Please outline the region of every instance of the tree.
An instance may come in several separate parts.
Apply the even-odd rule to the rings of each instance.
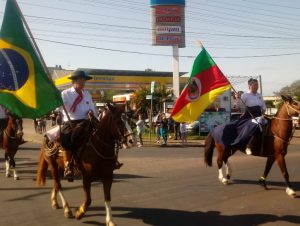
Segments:
[[[172,98],[173,91],[167,88],[165,84],[157,84],[155,88],[153,96],[153,110],[156,111],[161,110],[162,106],[162,103],[166,101],[171,100]],[[142,112],[146,112],[149,113],[151,103],[150,100],[146,100],[146,95],[150,95],[150,86],[142,86],[137,90],[133,93],[135,94],[133,100],[138,110]]]
[[[281,89],[280,91],[275,93],[275,94],[280,96],[281,95],[289,95],[296,98],[299,102],[300,100],[300,80],[297,80],[293,82],[290,86],[286,86]]]

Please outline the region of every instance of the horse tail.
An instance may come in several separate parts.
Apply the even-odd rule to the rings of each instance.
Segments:
[[[42,147],[41,150],[39,160],[38,169],[37,173],[36,182],[37,186],[45,186],[46,181],[46,177],[48,166],[48,164],[45,158],[45,153]]]
[[[212,133],[209,133],[205,140],[205,162],[208,166],[212,166],[212,161],[213,153],[215,145],[215,142],[211,134]]]

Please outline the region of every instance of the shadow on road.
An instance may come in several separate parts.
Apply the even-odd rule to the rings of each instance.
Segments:
[[[235,179],[230,182],[233,184],[247,184],[259,185],[258,180],[245,180],[239,179]],[[284,181],[266,181],[267,185],[270,190],[274,188],[269,187],[272,186],[283,187],[285,190],[286,186],[286,185]],[[292,188],[296,190],[300,190],[300,182],[291,182],[291,184]]]
[[[185,225],[194,226],[206,225],[221,226],[255,226],[269,223],[270,222],[278,222],[279,225],[281,222],[300,223],[300,216],[287,215],[283,216],[278,216],[270,214],[251,214],[229,215],[223,215],[217,211],[199,212],[201,211],[191,212],[187,211],[166,209],[150,208],[142,208],[120,207],[113,207],[114,217],[117,222],[117,217],[134,219],[143,221],[145,224],[157,226],[181,226]],[[98,222],[92,221],[83,221],[83,223],[91,225],[105,225]],[[104,212],[104,208],[90,208],[89,211],[99,211]],[[87,212],[86,219],[90,216],[96,216],[94,215],[88,215],[89,212]],[[125,212],[121,214],[117,214],[118,211]]]

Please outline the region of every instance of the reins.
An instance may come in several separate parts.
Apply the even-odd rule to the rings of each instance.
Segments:
[[[101,158],[105,160],[113,160],[117,158],[117,156],[116,152],[118,151],[119,147],[119,142],[121,135],[119,128],[118,129],[118,137],[113,137],[113,144],[110,144],[106,142],[99,138],[101,135],[102,131],[97,128],[92,134],[85,146],[90,147],[92,148],[97,155]],[[104,156],[94,145],[92,141],[92,139],[96,139],[96,142],[101,144],[109,148],[114,149],[114,154],[111,156]]]
[[[20,138],[18,137],[16,132],[15,131],[15,136],[10,135],[7,130],[8,130],[8,126],[7,126],[4,131],[4,132],[9,139],[16,139]]]
[[[271,119],[275,119],[283,121],[288,121],[288,122],[292,121],[292,116],[290,115],[289,108],[290,108],[299,113],[300,115],[300,112],[298,110],[294,108],[289,104],[284,103],[288,116],[288,118],[281,118],[274,116],[271,117],[267,116],[265,117]],[[292,132],[290,137],[287,139],[285,139],[279,136],[273,131],[272,132],[274,137],[275,137],[288,144],[289,144],[291,140],[293,137],[294,131],[295,133],[295,128],[292,128]],[[296,102],[298,103],[297,100]]]

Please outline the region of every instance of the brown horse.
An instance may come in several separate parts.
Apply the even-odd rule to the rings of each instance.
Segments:
[[[282,173],[285,180],[287,186],[286,191],[287,194],[292,197],[295,197],[296,195],[295,191],[291,187],[291,186],[285,160],[285,156],[287,153],[287,148],[292,137],[293,133],[292,117],[300,115],[300,103],[294,100],[288,96],[282,96],[283,101],[283,105],[279,108],[276,114],[269,120],[268,125],[268,129],[267,134],[263,138],[263,142],[262,146],[258,146],[263,148],[260,156],[267,157],[267,161],[263,175],[259,180],[259,183],[267,190],[266,179],[269,173],[274,162],[276,161]],[[231,174],[231,169],[228,160],[229,157],[239,150],[245,153],[245,147],[237,147],[233,148],[227,147],[223,148],[221,144],[215,141],[211,134],[209,134],[206,139],[205,144],[205,162],[208,166],[212,166],[213,151],[216,146],[217,152],[217,163],[219,171],[219,180],[226,185],[229,181]],[[223,176],[222,167],[224,161],[226,169],[226,177]]]
[[[105,200],[106,218],[106,224],[110,226],[115,225],[112,219],[111,208],[110,204],[111,198],[110,192],[113,179],[113,172],[117,158],[116,153],[116,147],[124,135],[125,129],[124,123],[121,118],[122,112],[121,110],[110,105],[109,106],[109,111],[100,122],[97,122],[95,127],[89,135],[88,141],[84,143],[75,150],[77,154],[76,160],[76,164],[82,176],[84,195],[84,202],[76,211],[76,219],[81,219],[86,212],[88,207],[91,203],[91,183],[96,180],[102,179]],[[64,197],[60,180],[63,173],[64,165],[62,156],[59,155],[59,145],[55,148],[50,148],[44,143],[41,150],[37,175],[37,185],[45,185],[46,173],[49,164],[54,183],[51,197],[52,207],[54,208],[58,208],[57,197],[57,192],[60,196],[64,210],[65,217],[71,217],[72,213],[67,202]]]
[[[8,122],[6,127],[0,136],[0,148],[4,149],[5,162],[6,166],[6,177],[10,177],[11,176],[10,172],[12,169],[14,179],[17,180],[19,179],[16,168],[16,164],[14,158],[20,144],[21,144],[22,140],[23,133],[22,129],[22,119],[19,118],[9,114],[8,118]]]

